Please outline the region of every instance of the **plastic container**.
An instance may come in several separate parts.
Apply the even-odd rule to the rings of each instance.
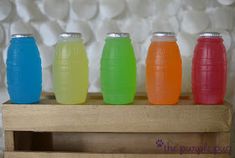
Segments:
[[[100,67],[101,75],[101,88],[104,100],[105,103],[110,104],[129,104],[133,102],[135,96],[136,90],[136,61],[134,51],[131,43],[131,39],[129,38],[129,34],[125,33],[109,33],[106,38],[101,61],[101,69]]]
[[[53,66],[53,72],[54,90],[56,99],[58,103],[65,104],[81,104],[85,102],[87,97],[88,89],[88,60],[83,42],[81,38],[81,33],[64,33],[60,35],[60,39],[56,45],[56,49],[54,61]]]
[[[10,98],[10,102],[18,104],[24,104],[39,103],[42,89],[42,72],[40,55],[35,40],[33,36],[28,34],[17,34],[12,36],[8,50],[7,59],[7,66],[6,70],[7,74],[7,79],[8,91]]]
[[[150,103],[155,105],[160,104],[164,105],[173,104],[173,105],[177,103],[179,99],[181,93],[182,75],[182,63],[180,53],[178,46],[176,42],[175,34],[170,32],[154,32],[153,35],[150,46],[148,50],[148,53],[146,61],[146,86],[148,99]]]
[[[192,89],[194,101],[197,104],[221,104],[224,102],[224,98],[226,90],[227,71],[226,50],[222,39],[220,34],[216,32],[205,32],[201,33],[194,51],[193,63],[192,68]]]

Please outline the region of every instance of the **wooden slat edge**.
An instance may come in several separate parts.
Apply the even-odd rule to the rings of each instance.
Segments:
[[[217,146],[225,146],[229,147],[230,146],[231,138],[231,133],[229,132],[219,132],[221,133],[216,133],[216,142]]]
[[[26,105],[14,106],[4,105],[2,110],[3,112],[3,120],[4,130],[15,131],[45,131],[52,132],[50,131],[59,132],[229,132],[231,128],[232,114],[231,108],[228,106],[218,106],[214,107],[210,106],[139,106],[118,106],[96,105],[80,105],[76,106],[72,105],[65,106],[59,105],[42,105],[38,106]]]
[[[229,155],[223,154],[218,155],[210,154],[199,154],[201,155],[195,154],[187,154],[183,155],[177,154],[99,154],[79,153],[68,153],[44,152],[5,152],[4,154],[4,158],[79,158],[77,157],[82,158],[229,158]]]
[[[12,131],[4,131],[5,146],[5,150],[8,151],[14,151],[14,132]]]

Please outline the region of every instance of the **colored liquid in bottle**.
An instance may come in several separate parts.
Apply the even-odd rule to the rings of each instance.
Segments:
[[[221,104],[223,103],[226,90],[227,70],[226,51],[224,46],[223,41],[219,33],[211,32],[210,33],[206,32],[201,34],[197,44],[195,48],[194,53],[192,69],[192,90],[195,103],[200,104]]]
[[[135,96],[136,90],[136,61],[133,48],[128,34],[119,33],[110,33],[106,39],[101,61],[101,86],[104,102],[108,104],[128,104],[133,102]]]
[[[42,74],[41,61],[38,49],[34,38],[30,35],[22,34],[17,35],[13,35],[11,39],[9,48],[8,49],[7,62],[7,66],[6,70],[7,74],[7,79],[8,91],[10,98],[10,102],[18,104],[28,104],[40,102],[40,98],[42,89]]]
[[[153,34],[152,41],[149,48],[147,57],[146,62],[146,84],[148,99],[151,104],[175,104],[178,102],[181,91],[182,77],[182,67],[181,58],[178,46],[175,37],[173,33],[158,32]]]
[[[66,34],[61,34],[61,38],[58,42],[56,46],[56,50],[54,62],[53,67],[54,90],[57,102],[64,104],[80,104],[85,102],[86,100],[88,89],[88,60],[86,54],[85,48],[79,34],[74,34],[64,33]]]

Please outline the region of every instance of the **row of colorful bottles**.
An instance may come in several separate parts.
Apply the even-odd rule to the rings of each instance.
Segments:
[[[176,40],[175,34],[170,32],[157,32],[153,34],[146,61],[146,87],[148,99],[151,104],[170,104],[174,105],[178,102],[181,91],[182,73],[182,63],[179,49]],[[105,104],[129,104],[133,102],[136,91],[136,61],[130,37],[128,33],[109,33],[106,38],[102,56],[100,69],[101,81],[101,88]],[[195,103],[200,104],[219,104],[223,103],[226,89],[226,81],[227,71],[226,54],[222,39],[219,33],[213,32],[201,33],[194,51],[192,71],[192,89]],[[77,33],[62,33],[56,45],[56,51],[53,66],[54,90],[57,102],[64,104],[81,104],[86,101],[88,86],[88,60],[86,54],[85,48],[82,41],[81,34]],[[38,49],[35,41],[32,35],[20,34],[22,35],[13,35],[10,44],[8,51],[7,64],[7,80],[9,93],[11,102],[20,104],[35,103],[39,102],[42,89],[42,73],[41,62]]]

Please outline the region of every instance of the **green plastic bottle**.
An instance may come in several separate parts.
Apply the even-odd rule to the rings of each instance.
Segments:
[[[85,102],[86,100],[88,89],[88,61],[84,45],[82,41],[80,33],[64,33],[60,35],[60,38],[56,46],[55,59],[54,58],[53,69],[54,90],[57,102],[64,104],[80,104]]]
[[[101,88],[104,100],[105,103],[110,104],[115,104],[119,105],[132,103],[134,99],[136,91],[136,61],[134,52],[129,34],[125,33],[109,33],[106,38],[101,61]]]

